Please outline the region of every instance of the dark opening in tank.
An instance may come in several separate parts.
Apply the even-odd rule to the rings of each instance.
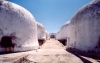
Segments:
[[[94,48],[100,48],[100,38],[99,36],[97,46]]]
[[[12,42],[12,38],[8,36],[5,36],[1,38],[1,42],[0,43],[1,47],[5,49],[4,52],[13,52],[14,44]]]
[[[38,39],[39,45],[40,46],[41,46],[45,43],[45,39]]]
[[[65,46],[68,45],[66,44],[67,40],[67,39],[59,39],[57,40]]]
[[[98,46],[100,49],[100,36],[98,42]]]

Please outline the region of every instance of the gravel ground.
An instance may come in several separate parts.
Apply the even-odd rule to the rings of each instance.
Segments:
[[[8,54],[4,54],[0,55],[0,63],[100,63],[100,59],[98,58],[94,58],[91,56],[92,54],[89,56],[88,55],[90,54],[86,53],[83,53],[71,51],[66,51],[65,48],[61,43],[54,39],[49,39],[51,40],[48,40],[42,45],[40,49],[26,52],[12,53]],[[96,56],[96,55],[97,54],[93,55]]]

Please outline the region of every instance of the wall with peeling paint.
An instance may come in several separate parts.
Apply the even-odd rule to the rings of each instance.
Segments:
[[[46,30],[46,39],[49,39],[50,37],[48,32]]]
[[[57,40],[62,39],[67,39],[69,30],[68,31],[69,27],[68,29],[70,21],[69,21],[64,24],[56,35],[56,39],[59,39]]]
[[[70,30],[68,44],[67,46],[69,47],[78,49],[84,51],[99,51],[100,49],[100,44],[99,46],[100,38],[100,0],[93,0],[93,1],[84,6],[75,14],[71,20],[69,30],[70,28],[69,32]]]
[[[38,39],[46,39],[46,31],[44,27],[41,23],[37,22],[37,33]]]
[[[12,35],[16,37],[15,39],[12,39],[12,42],[16,44],[16,46],[14,48],[15,53],[17,51],[24,51],[36,49],[38,48],[37,33],[37,25],[35,20],[31,13],[27,10],[20,6],[11,2],[5,1],[4,1],[0,3],[0,41],[2,37],[5,36],[10,36]],[[0,52],[4,51],[3,50],[2,46],[1,48],[0,46]]]

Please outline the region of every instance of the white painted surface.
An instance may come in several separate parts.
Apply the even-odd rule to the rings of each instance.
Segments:
[[[67,41],[68,45],[67,46],[69,47],[78,49],[84,51],[88,51],[92,50],[92,51],[97,49],[96,46],[98,46],[98,43],[100,35],[100,0],[93,0],[93,1],[89,3],[80,9],[74,16],[71,20],[69,30],[70,28],[69,32],[70,31],[69,35],[68,39],[69,37],[68,43]],[[100,48],[99,49],[100,51]]]
[[[46,31],[44,27],[41,23],[37,22],[37,33],[38,39],[46,39]]]
[[[49,39],[50,37],[48,32],[46,30],[46,39]]]
[[[36,49],[38,48],[37,33],[37,25],[35,20],[31,13],[22,7],[16,4],[6,1],[2,2],[2,5],[0,5],[0,41],[2,37],[5,36],[9,36],[13,35],[17,38],[12,40],[14,44],[15,42],[16,46],[16,48],[15,46],[14,51],[24,51]]]
[[[70,21],[69,21],[64,24],[56,35],[56,39],[67,39],[69,30],[68,29],[68,28]]]

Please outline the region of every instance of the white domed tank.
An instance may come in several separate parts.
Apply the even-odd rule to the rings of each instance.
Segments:
[[[56,39],[60,41],[63,45],[66,45],[67,43],[66,44],[68,36],[69,29],[68,31],[69,27],[68,29],[70,21],[69,21],[64,24],[56,35]]]
[[[46,31],[45,30],[46,35],[46,39],[47,39],[51,38],[49,37],[49,33]]]
[[[93,52],[98,51],[100,51],[100,0],[93,0],[93,1],[89,3],[80,9],[74,16],[71,20],[70,25],[70,35],[69,39],[70,37],[69,42],[69,46],[68,47],[74,48],[80,50],[88,52],[89,51],[93,51],[91,52],[95,51]]]
[[[46,31],[44,27],[41,23],[37,22],[37,31],[38,41],[40,46],[45,42],[46,38]]]
[[[68,30],[68,28],[70,21],[67,22],[61,27],[59,31],[56,35],[56,39],[66,39],[68,35],[67,36]]]
[[[36,49],[38,48],[37,33],[37,25],[35,20],[31,13],[22,7],[18,5],[11,2],[5,1],[0,1],[0,52],[4,52],[5,50],[6,49],[12,47],[14,48],[14,52],[21,51],[26,51]]]

